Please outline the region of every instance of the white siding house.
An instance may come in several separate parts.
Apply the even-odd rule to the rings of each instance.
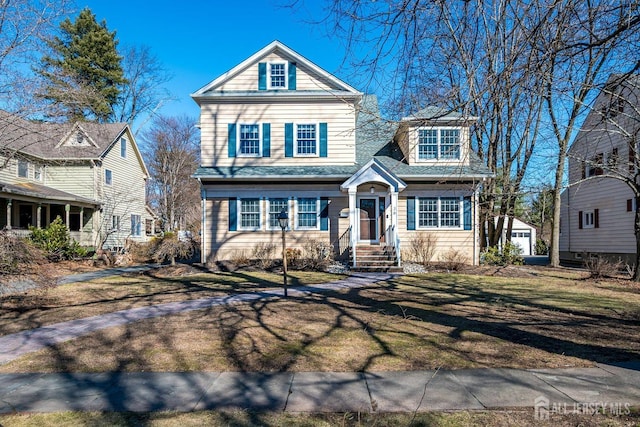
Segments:
[[[619,76],[612,76],[597,98],[591,111],[586,118],[569,151],[569,185],[562,194],[560,233],[560,258],[564,263],[581,262],[584,256],[600,256],[614,261],[621,260],[632,265],[636,251],[634,228],[634,217],[637,205],[633,192],[623,179],[637,177],[638,169],[638,147],[637,136],[640,129],[639,101],[640,89],[640,78],[636,75],[623,79]]]
[[[127,238],[136,241],[146,241],[145,221],[152,218],[146,205],[146,183],[148,172],[129,126],[123,123],[113,124],[100,124],[87,122],[63,124],[34,122],[0,111],[0,146],[4,150],[0,155],[6,163],[0,170],[0,225],[17,233],[27,233],[28,227],[45,227],[59,216],[69,228],[72,237],[82,245],[95,247],[100,244],[107,248],[123,247]]]
[[[490,174],[469,148],[469,127],[476,119],[430,106],[393,124],[380,117],[376,96],[363,94],[278,41],[276,40],[191,95],[200,108],[201,145],[201,164],[194,176],[201,182],[203,212],[202,261],[207,263],[231,258],[241,252],[250,253],[257,243],[278,244],[281,232],[275,219],[283,208],[290,218],[287,240],[290,246],[300,248],[307,242],[316,241],[331,244],[337,256],[347,257],[353,267],[364,267],[358,256],[359,249],[382,248],[398,264],[411,239],[419,232],[433,233],[438,239],[438,254],[454,249],[463,253],[471,264],[478,262],[477,194],[480,183]]]

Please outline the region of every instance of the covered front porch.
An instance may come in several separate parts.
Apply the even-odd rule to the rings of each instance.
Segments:
[[[93,220],[101,205],[95,201],[41,185],[29,183],[24,184],[0,184],[0,227],[7,230],[11,230],[12,234],[25,237],[30,234],[29,227],[45,228],[59,216],[70,231],[70,237],[83,246],[93,246],[95,241]]]
[[[359,269],[373,269],[377,267],[401,267],[401,244],[398,233],[398,194],[406,188],[406,184],[374,158],[340,186],[341,191],[348,193],[348,209],[340,214],[349,218],[349,224],[345,241],[348,245],[349,259],[352,268]]]

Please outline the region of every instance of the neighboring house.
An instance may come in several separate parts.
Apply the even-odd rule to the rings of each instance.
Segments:
[[[522,251],[521,255],[526,256],[535,255],[536,233],[536,229],[535,227],[514,217],[513,221],[510,242],[519,247]],[[507,231],[507,224],[509,218],[505,218],[504,226],[501,234],[499,246],[502,247],[503,242],[507,241],[506,235]]]
[[[63,124],[29,121],[0,110],[0,146],[3,165],[0,169],[0,226],[19,234],[27,234],[29,226],[44,228],[59,216],[70,230],[71,237],[82,245],[95,247],[103,242],[103,248],[122,248],[126,239],[147,241],[145,226],[152,217],[146,205],[146,183],[148,172],[128,125],[123,123],[101,124],[86,122]]]
[[[364,253],[357,252],[361,248],[382,248],[397,265],[416,233],[429,232],[437,238],[436,256],[455,250],[471,263],[477,263],[479,255],[477,208],[479,186],[490,174],[470,148],[470,127],[477,119],[429,107],[394,124],[381,118],[375,96],[363,94],[276,40],[191,95],[201,108],[201,164],[194,176],[201,182],[203,214],[202,249],[203,262],[229,259],[243,252],[250,256],[257,244],[279,246],[281,231],[276,218],[283,208],[289,215],[288,246],[301,249],[310,242],[330,244],[338,257],[349,257],[353,266],[364,266]]]
[[[609,83],[597,98],[568,152],[569,164],[569,185],[561,196],[560,244],[559,249],[561,261],[567,263],[581,262],[584,256],[599,256],[633,265],[636,248],[634,229],[635,202],[632,190],[622,181],[613,177],[633,176],[636,172],[637,135],[640,131],[640,117],[638,113],[640,89],[640,76],[634,75],[619,83],[619,76],[612,76]]]

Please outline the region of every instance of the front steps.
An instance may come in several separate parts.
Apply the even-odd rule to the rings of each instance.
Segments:
[[[356,248],[356,258],[357,266],[353,268],[353,255],[350,256],[351,271],[364,272],[387,272],[400,273],[404,270],[397,265],[395,248],[391,246],[381,245],[358,245]]]

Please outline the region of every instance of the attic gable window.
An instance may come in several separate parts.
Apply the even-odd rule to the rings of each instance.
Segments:
[[[120,141],[120,154],[122,158],[126,158],[127,146],[127,141],[125,138],[121,138]]]
[[[269,81],[271,89],[282,89],[286,88],[286,63],[269,63],[269,74],[270,76]]]
[[[84,136],[82,132],[80,131],[79,130],[76,134],[76,136],[75,143],[78,145],[82,145],[84,141]]]
[[[418,131],[418,160],[435,160],[439,159],[450,160],[459,160],[461,156],[460,129],[456,128],[420,128]]]

